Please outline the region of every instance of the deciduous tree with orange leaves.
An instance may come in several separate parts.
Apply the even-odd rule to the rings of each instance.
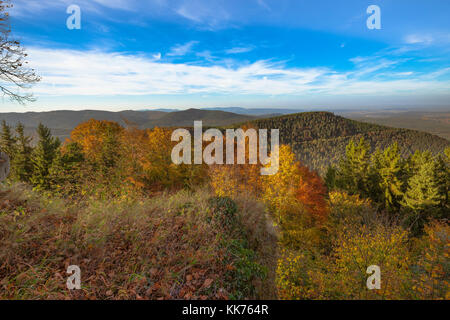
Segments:
[[[298,164],[298,168],[300,175],[300,180],[297,187],[296,192],[296,198],[302,203],[305,208],[312,216],[320,221],[324,221],[329,213],[329,209],[328,204],[326,200],[327,194],[327,189],[321,177],[315,172],[311,171],[305,166]]]
[[[111,152],[114,150],[104,150],[107,149],[108,141],[110,144],[113,140],[117,141],[124,130],[118,123],[110,121],[90,119],[89,121],[79,124],[71,133],[70,141],[78,143],[82,148],[84,155],[87,160],[95,163],[99,163],[105,155],[106,152]]]
[[[264,180],[264,193],[263,197],[270,209],[275,214],[280,222],[286,214],[291,214],[300,213],[305,211],[317,220],[321,220],[325,219],[328,213],[328,207],[326,199],[327,190],[323,181],[315,172],[311,172],[307,167],[303,166],[295,160],[295,156],[289,146],[284,145],[280,147],[279,162],[279,171],[275,175],[267,176]]]

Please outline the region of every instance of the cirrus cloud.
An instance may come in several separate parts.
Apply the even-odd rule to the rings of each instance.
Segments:
[[[34,88],[36,96],[63,96],[76,95],[80,96],[149,95],[227,94],[240,95],[286,95],[299,96],[311,94],[342,95],[392,95],[408,93],[414,94],[447,93],[450,83],[448,79],[436,78],[444,73],[440,69],[427,74],[398,73],[390,70],[396,63],[391,61],[380,62],[375,59],[370,63],[364,58],[355,58],[355,70],[339,72],[326,68],[288,68],[281,62],[262,60],[233,67],[218,65],[194,65],[186,63],[174,63],[143,55],[96,51],[84,51],[40,48],[35,47],[29,49],[31,63],[43,77],[43,81]]]

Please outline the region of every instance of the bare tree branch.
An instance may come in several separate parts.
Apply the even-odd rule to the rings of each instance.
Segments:
[[[41,78],[35,73],[35,70],[28,67],[26,59],[27,55],[25,51],[20,45],[19,41],[10,39],[11,28],[9,22],[9,15],[8,11],[12,6],[9,0],[0,0],[0,90],[4,96],[8,96],[13,101],[23,104],[27,101],[35,101],[35,99],[31,93],[21,93],[21,91],[30,89],[34,83],[39,82]],[[20,90],[16,91],[10,87],[18,88]]]

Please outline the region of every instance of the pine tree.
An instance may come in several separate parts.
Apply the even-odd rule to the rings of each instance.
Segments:
[[[76,192],[79,188],[84,171],[83,169],[84,157],[81,146],[75,142],[70,142],[62,147],[57,154],[49,171],[49,178],[51,181],[52,187],[63,188],[61,191],[65,192],[67,194]]]
[[[360,194],[364,196],[367,196],[369,192],[368,187],[368,180],[369,176],[368,172],[370,156],[369,154],[370,150],[370,145],[362,137],[357,145],[352,139],[346,148],[346,157],[341,162],[337,174],[337,179],[336,183],[338,187],[342,188],[352,194]]]
[[[381,179],[380,172],[383,165],[382,164],[383,153],[378,147],[375,152],[372,154],[370,162],[369,173],[369,198],[376,203],[381,203],[383,198],[382,195],[383,192],[381,186]]]
[[[439,205],[441,216],[445,217],[446,214],[448,219],[448,212],[450,212],[449,204],[450,194],[450,163],[449,158],[446,158],[446,156],[439,155],[436,159],[436,163],[434,177],[438,188],[441,201]]]
[[[423,162],[428,162],[432,161],[432,156],[431,152],[427,151],[423,151],[417,150],[410,156],[409,156],[406,162],[405,167],[405,180],[407,181],[416,174],[419,170]],[[407,187],[407,185],[404,186]]]
[[[9,157],[11,161],[14,159],[16,150],[15,146],[16,142],[16,138],[13,135],[11,131],[11,127],[7,124],[5,120],[3,120],[2,123],[1,127],[0,140],[0,145],[1,151],[5,152]]]
[[[37,131],[39,140],[37,145],[33,153],[32,158],[33,165],[34,169],[31,179],[32,184],[39,190],[46,190],[50,188],[49,170],[57,154],[57,151],[60,145],[60,140],[51,136],[51,131],[46,127],[42,124],[39,124]]]
[[[336,173],[337,171],[335,167],[333,166],[329,166],[326,173],[324,180],[327,187],[329,191],[335,190],[336,188]]]
[[[412,214],[409,218],[413,230],[421,230],[428,218],[436,214],[436,209],[442,200],[442,196],[440,193],[439,186],[436,180],[435,172],[436,172],[436,161],[428,161],[428,157],[427,153],[423,153],[421,158],[418,161],[418,171],[408,180],[408,187],[403,199],[402,204],[405,208],[409,209]]]
[[[373,187],[372,193],[377,191],[380,193],[377,197],[384,208],[390,211],[395,211],[400,207],[400,203],[402,196],[402,183],[401,179],[403,172],[403,161],[399,152],[398,144],[396,143],[385,149],[382,153],[378,151],[374,155],[372,159],[372,175],[376,177],[371,180],[379,185]]]
[[[449,163],[450,161],[450,147],[447,147],[444,152],[444,155],[445,153],[447,163]]]
[[[17,138],[16,154],[13,163],[13,167],[14,177],[18,180],[24,182],[29,182],[32,175],[33,169],[33,164],[31,160],[32,150],[33,150],[30,145],[31,137],[24,135],[24,128],[23,124],[19,122],[16,128]]]

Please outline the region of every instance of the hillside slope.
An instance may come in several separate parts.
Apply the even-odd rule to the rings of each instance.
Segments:
[[[92,119],[114,121],[124,126],[128,123],[134,124],[138,126],[142,126],[149,121],[157,119],[165,115],[167,112],[157,111],[134,111],[130,110],[115,112],[92,110],[72,111],[64,110],[59,111],[41,112],[11,113],[0,113],[0,121],[5,120],[10,126],[16,126],[19,121],[25,126],[26,134],[34,136],[37,126],[41,123],[50,128],[53,135],[63,141],[70,136],[70,132],[79,124]]]
[[[222,216],[230,213],[208,190],[184,191],[144,198],[137,201],[101,200],[84,203],[70,203],[65,199],[54,197],[46,199],[26,185],[15,184],[9,187],[0,186],[0,299],[102,299],[106,300],[121,299],[269,299],[275,298],[274,279],[265,272],[275,266],[274,257],[275,240],[266,230],[267,222],[261,212],[264,208],[252,199],[234,203],[231,213],[235,219],[232,224],[221,223]],[[78,265],[82,271],[83,290],[67,290],[65,273],[69,265]]]
[[[351,139],[359,140],[362,136],[369,142],[373,150],[377,148],[384,148],[395,142],[399,144],[402,154],[406,156],[416,150],[429,150],[435,154],[441,152],[450,144],[449,140],[427,133],[406,129],[399,129],[347,119],[329,112],[307,112],[266,119],[251,121],[250,124],[257,128],[272,129],[278,128],[280,132],[280,143],[290,145],[300,161],[322,174],[330,164],[335,164],[345,153],[345,147]]]

